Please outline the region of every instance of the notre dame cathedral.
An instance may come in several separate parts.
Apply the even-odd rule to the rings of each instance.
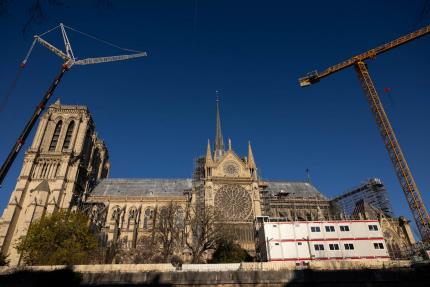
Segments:
[[[323,220],[342,216],[335,206],[308,181],[285,181],[263,180],[259,175],[251,144],[248,142],[248,152],[246,156],[241,157],[235,153],[229,140],[226,148],[222,134],[219,104],[217,99],[216,112],[216,133],[213,148],[208,140],[206,155],[197,159],[193,178],[179,179],[116,179],[108,178],[110,166],[108,152],[104,142],[97,137],[93,120],[87,107],[71,105],[63,105],[58,101],[51,105],[40,121],[32,144],[25,154],[22,169],[13,192],[0,220],[0,246],[2,254],[9,254],[10,265],[20,264],[20,256],[14,247],[15,241],[25,234],[30,224],[45,215],[61,209],[85,209],[92,221],[100,227],[106,242],[124,239],[130,248],[135,247],[137,239],[150,230],[155,210],[174,202],[184,213],[186,208],[212,206],[217,214],[217,220],[234,231],[240,244],[252,254],[255,254],[255,219],[260,216],[281,217],[293,220]]]

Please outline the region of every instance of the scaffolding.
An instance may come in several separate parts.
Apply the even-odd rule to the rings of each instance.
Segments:
[[[270,192],[266,191],[262,193],[262,215],[269,216],[272,218],[282,218],[291,221],[295,221],[299,220],[303,221],[310,220],[322,220],[339,219],[343,216],[329,200],[315,196],[293,196],[288,193],[283,193],[281,192],[273,194]]]
[[[384,185],[382,181],[377,178],[373,178],[346,192],[339,196],[335,197],[332,201],[339,205],[342,209],[346,215],[351,216],[355,208],[357,203],[362,200],[381,210],[386,216],[390,217],[394,216],[390,202]]]

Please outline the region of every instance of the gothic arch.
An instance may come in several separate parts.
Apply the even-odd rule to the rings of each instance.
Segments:
[[[121,224],[122,226],[121,218],[123,211],[120,206],[117,205],[112,208],[111,220],[115,221],[114,222],[113,239],[114,243],[115,242],[120,238],[121,230]]]
[[[63,151],[69,149],[72,142],[73,137],[75,128],[75,120],[68,121],[66,133],[64,139],[62,149]]]
[[[64,121],[60,120],[55,124],[54,132],[53,132],[49,146],[49,151],[55,151],[58,143],[62,128],[63,122]]]
[[[159,213],[161,217],[166,216],[167,216],[168,210],[166,206],[162,206],[160,209],[160,213]]]
[[[122,210],[120,206],[118,205],[117,205],[113,207],[112,210],[111,216],[111,220],[113,220],[118,223],[119,223],[121,216]]]
[[[143,226],[144,230],[148,230],[152,223],[151,221],[153,218],[154,213],[154,209],[151,207],[146,207],[144,211],[144,215]]]
[[[180,206],[179,205],[176,211],[176,224],[181,227],[181,228],[185,226],[185,209]]]
[[[73,121],[77,122],[78,123],[80,122],[80,118],[76,116],[72,116],[74,115],[71,116],[64,120],[64,121],[67,125],[71,123]]]
[[[127,218],[132,219],[134,220],[136,217],[137,219],[137,207],[135,206],[133,206],[129,208],[128,213],[129,217]]]
[[[393,228],[393,227],[388,220],[382,220],[381,223],[381,228],[383,228],[384,240],[385,238],[387,250],[391,258],[396,259],[396,258],[400,258],[402,257],[402,253],[406,250],[408,245],[406,243],[404,238],[402,238],[399,232]],[[383,227],[382,225],[383,223],[384,225]]]
[[[90,220],[94,223],[96,222],[98,215],[99,209],[98,211],[98,206],[96,205],[94,205],[91,210],[90,216]]]
[[[136,207],[137,206],[133,206],[128,209],[128,213],[127,228],[128,229],[132,223],[135,224],[137,223],[138,215],[138,211]]]
[[[66,120],[63,118],[64,117],[60,115],[54,118],[51,118],[52,121],[55,126],[59,121],[65,122],[64,121]]]

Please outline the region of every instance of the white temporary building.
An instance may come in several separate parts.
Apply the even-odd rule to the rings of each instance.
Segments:
[[[281,221],[268,218],[260,223],[258,244],[261,258],[265,261],[288,261],[307,262],[313,260],[343,260],[370,259],[389,260],[389,256],[380,226],[378,220],[346,220],[324,221]]]

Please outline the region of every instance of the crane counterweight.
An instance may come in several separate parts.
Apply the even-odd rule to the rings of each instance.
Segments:
[[[318,75],[318,71],[316,70],[307,74],[305,77],[299,78],[299,83],[301,87],[308,86],[313,84],[319,81]]]

